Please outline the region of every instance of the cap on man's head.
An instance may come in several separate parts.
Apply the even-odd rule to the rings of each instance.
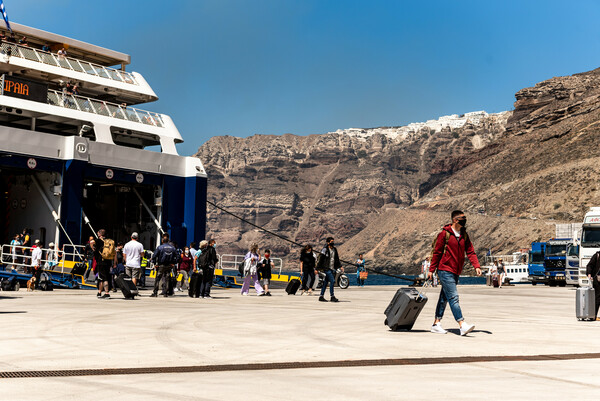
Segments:
[[[37,238],[35,241],[35,244],[39,244],[40,242],[39,238],[38,240]]]
[[[51,242],[47,245],[50,247],[54,247],[54,243],[52,242]]]
[[[136,239],[138,239],[138,234],[137,232],[133,232],[131,235],[131,238]]]

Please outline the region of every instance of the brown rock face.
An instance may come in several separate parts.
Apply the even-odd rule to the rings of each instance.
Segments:
[[[333,235],[340,244],[360,233],[369,223],[371,219],[387,209],[408,208],[454,172],[475,161],[477,157],[460,159],[460,155],[469,155],[498,139],[504,131],[504,126],[510,113],[497,115],[483,114],[474,118],[456,116],[449,124],[461,125],[455,128],[432,121],[427,125],[412,127],[391,127],[342,131],[305,137],[292,135],[274,136],[257,135],[244,139],[226,136],[212,138],[200,148],[198,154],[209,173],[209,199],[256,224],[300,242],[316,245],[323,242],[325,237]],[[218,239],[221,253],[243,253],[253,241],[270,248],[278,255],[288,255],[288,260],[296,259],[298,250],[294,246],[260,232],[248,225],[209,207],[208,225],[209,235]]]
[[[554,223],[565,221],[580,222],[588,207],[600,205],[597,176],[600,172],[600,147],[597,139],[600,132],[600,69],[572,76],[555,78],[517,92],[514,111],[491,115],[476,113],[401,127],[341,130],[333,133],[303,137],[286,134],[282,136],[255,136],[248,138],[214,137],[200,148],[198,154],[209,173],[209,198],[252,222],[303,243],[321,243],[328,234],[335,236],[343,258],[352,261],[359,252],[364,252],[375,266],[398,272],[415,273],[421,260],[428,255],[434,235],[448,221],[450,210],[462,209],[469,215],[469,231],[479,255],[491,248],[495,252],[509,252],[528,247],[531,241],[547,239],[554,234]],[[297,248],[266,235],[209,207],[209,233],[220,241],[220,252],[241,253],[254,241],[272,248],[277,255],[287,255],[289,261],[297,259]]]

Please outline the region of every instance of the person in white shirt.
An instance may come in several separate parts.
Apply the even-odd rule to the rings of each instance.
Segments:
[[[128,276],[132,278],[132,282],[137,285],[137,281],[141,278],[141,260],[143,256],[144,251],[143,246],[138,240],[138,232],[133,232],[131,236],[131,240],[124,246],[123,250],[123,254],[125,266],[125,271]]]
[[[38,238],[35,242],[32,252],[31,261],[31,266],[33,271],[40,267],[41,263],[42,255],[42,250],[39,239]]]

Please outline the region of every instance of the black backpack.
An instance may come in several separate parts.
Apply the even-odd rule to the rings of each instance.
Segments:
[[[204,269],[209,267],[209,252],[206,250],[204,250],[197,259],[197,268],[200,269]]]

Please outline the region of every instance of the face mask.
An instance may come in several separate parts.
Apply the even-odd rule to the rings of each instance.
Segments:
[[[333,241],[328,244],[332,247],[334,246],[334,242]]]
[[[465,218],[457,220],[457,222],[461,227],[465,227],[467,222],[467,220],[468,219]]]
[[[189,254],[189,250],[186,250],[185,253],[187,256]]]

